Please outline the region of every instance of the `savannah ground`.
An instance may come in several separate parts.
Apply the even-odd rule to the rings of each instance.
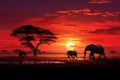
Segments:
[[[31,77],[35,76],[34,78],[40,79],[38,78],[51,79],[56,79],[60,78],[64,79],[65,77],[68,79],[88,79],[92,80],[101,79],[119,79],[120,67],[120,56],[116,54],[106,55],[106,56],[108,60],[89,60],[88,55],[89,55],[88,53],[85,61],[82,53],[78,53],[78,57],[77,60],[69,59],[67,58],[66,54],[60,53],[43,53],[45,54],[40,54],[36,56],[38,57],[33,57],[33,54],[29,54],[25,57],[21,57],[21,58],[16,54],[11,54],[7,55],[1,54],[0,59],[0,74],[5,75],[3,76],[9,75],[13,76],[16,75],[20,78],[24,76],[26,77],[26,76],[30,78]],[[95,55],[95,59],[96,58],[100,55]],[[36,64],[34,63],[35,61],[36,63]],[[118,56],[115,56],[116,55]],[[51,77],[48,77],[49,76]]]
[[[106,71],[104,70],[109,71],[115,71],[119,69],[120,67],[120,55],[116,54],[106,54],[107,60],[105,60],[104,61],[103,56],[101,60],[97,60],[98,55],[99,56],[100,55],[95,54],[95,58],[96,58],[95,60],[89,60],[88,55],[90,54],[87,54],[85,61],[83,57],[84,55],[82,53],[78,53],[78,58],[76,59],[68,59],[67,55],[62,53],[44,53],[42,54],[38,54],[37,57],[33,57],[33,54],[26,54],[28,55],[24,57],[20,57],[16,54],[11,54],[3,55],[5,54],[0,54],[1,55],[0,58],[0,65],[1,69],[3,68],[7,68],[9,69],[14,68],[12,69],[17,68],[22,68],[20,69],[25,68],[29,69],[31,68],[33,70],[41,70],[45,71],[50,70],[60,70],[58,71],[62,70],[75,71],[73,70],[78,71],[82,71],[93,70]]]

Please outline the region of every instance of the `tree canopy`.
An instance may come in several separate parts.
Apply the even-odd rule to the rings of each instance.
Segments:
[[[33,51],[34,55],[35,56],[36,56],[36,52],[37,52],[40,45],[43,44],[50,44],[51,42],[55,42],[57,38],[54,33],[49,30],[38,27],[31,25],[22,25],[24,26],[20,26],[19,28],[16,28],[15,31],[14,29],[10,35],[11,36],[19,38],[19,40],[21,43],[21,45],[24,45],[28,47]],[[38,41],[37,45],[33,44],[33,41]]]

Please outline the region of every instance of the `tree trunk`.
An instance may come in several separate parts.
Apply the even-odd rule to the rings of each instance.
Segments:
[[[34,57],[36,57],[37,56],[36,51],[37,50],[33,49]]]
[[[42,42],[38,43],[35,49],[37,52],[38,50],[38,49],[41,44],[41,43]]]

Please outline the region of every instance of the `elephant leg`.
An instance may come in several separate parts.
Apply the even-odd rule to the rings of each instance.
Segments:
[[[77,57],[74,55],[73,59],[75,59]]]
[[[94,52],[92,55],[92,59],[94,60],[95,59],[94,56]]]
[[[74,59],[74,56],[72,54],[71,57],[72,58]]]
[[[76,58],[77,61],[77,55],[75,56]]]
[[[95,59],[94,56],[94,51],[92,49],[91,53],[90,53],[93,60]]]
[[[75,55],[73,55],[73,58],[75,58]]]
[[[94,56],[94,52],[91,52],[89,56],[89,58],[94,60],[95,59]]]
[[[101,55],[97,58],[100,59],[102,55],[103,54],[99,54]]]
[[[104,53],[103,55],[104,59],[107,60],[106,56],[105,55]]]
[[[68,55],[68,58],[70,58],[70,55]]]
[[[78,56],[74,55],[74,59],[77,59],[77,57]]]
[[[91,57],[92,55],[90,52],[89,59],[93,59]]]

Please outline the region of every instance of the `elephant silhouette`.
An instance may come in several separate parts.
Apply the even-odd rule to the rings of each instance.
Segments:
[[[88,44],[85,48],[84,53],[84,60],[86,56],[86,51],[90,51],[89,58],[90,59],[94,59],[92,60],[96,59],[94,57],[94,53],[99,54],[100,54],[98,58],[99,59],[101,59],[102,54],[105,60],[106,58],[104,51],[104,47],[103,46],[98,44],[99,45],[91,44],[89,46]]]
[[[67,55],[70,60],[70,58],[75,59],[76,58],[77,60],[77,52],[74,50],[69,50],[68,52],[67,50]]]

